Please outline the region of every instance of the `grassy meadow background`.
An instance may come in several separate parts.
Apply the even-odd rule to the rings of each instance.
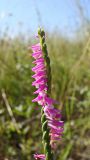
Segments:
[[[61,103],[55,107],[62,109],[63,119],[65,123],[63,136],[62,141],[58,142],[58,145],[55,151],[55,160],[90,160],[90,23],[82,18],[83,22],[79,29],[75,32],[75,38],[71,38],[61,34],[60,31],[55,30],[51,32],[46,31],[46,41],[51,61],[52,75],[52,97]],[[34,97],[33,92],[36,89],[31,85],[33,80],[31,77],[33,73],[31,72],[33,58],[31,56],[31,51],[28,51],[28,47],[37,42],[31,36],[26,39],[26,35],[20,34],[12,38],[8,34],[6,30],[5,33],[0,38],[0,160],[33,160],[33,154],[36,152],[41,153],[43,152],[41,138],[42,137],[40,119],[40,107],[36,104],[31,102]]]

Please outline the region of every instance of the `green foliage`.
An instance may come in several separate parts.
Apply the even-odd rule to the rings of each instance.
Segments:
[[[33,92],[35,89],[31,84],[33,79],[31,78],[32,74],[31,70],[32,66],[32,61],[31,52],[29,53],[28,49],[28,44],[32,44],[32,39],[27,41],[23,40],[18,37],[13,39],[3,37],[0,41],[0,160],[33,160],[33,154],[36,152],[40,153],[43,152],[41,140],[42,132],[41,134],[40,113],[40,108],[35,104],[31,102],[34,97]],[[65,122],[64,133],[62,142],[58,142],[58,146],[55,151],[55,159],[58,160],[79,160],[86,160],[90,158],[89,148],[90,144],[90,139],[89,141],[90,133],[90,78],[90,39],[86,38],[80,41],[71,41],[59,35],[53,33],[52,35],[48,35],[47,40],[47,44],[48,48],[49,56],[51,60],[52,84],[52,97],[61,103],[58,106],[58,108],[62,108],[63,115],[63,119]],[[2,95],[3,91],[4,90],[9,106],[11,110],[8,110],[8,106],[5,100]]]

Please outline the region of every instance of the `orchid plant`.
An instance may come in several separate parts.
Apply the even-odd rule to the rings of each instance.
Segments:
[[[54,109],[54,104],[57,103],[56,101],[51,98],[51,74],[50,59],[48,55],[47,47],[45,41],[45,31],[39,28],[38,31],[38,36],[40,43],[36,44],[31,47],[32,51],[33,51],[32,56],[34,59],[33,63],[36,65],[32,68],[32,70],[35,74],[32,77],[36,80],[31,84],[36,87],[37,90],[33,93],[36,94],[37,94],[37,97],[31,101],[33,102],[37,102],[41,107],[41,115],[42,133],[42,138],[44,149],[44,153],[42,154],[34,154],[34,158],[37,160],[53,160],[53,151],[57,141],[60,140],[63,132],[63,128],[64,124],[62,120],[61,122],[61,111],[55,108]]]

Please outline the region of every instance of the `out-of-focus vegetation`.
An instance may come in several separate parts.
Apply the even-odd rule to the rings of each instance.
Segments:
[[[19,37],[12,39],[6,37],[0,38],[0,160],[32,160],[34,152],[43,153],[41,138],[42,134],[41,132],[40,115],[40,107],[39,107],[31,102],[34,97],[33,92],[35,89],[32,85],[32,79],[31,77],[33,73],[31,72],[32,64],[32,59],[31,54],[28,50],[28,45],[32,45],[32,38],[26,41],[25,42],[24,38]],[[56,160],[90,160],[90,37],[88,36],[80,40],[76,39],[74,40],[70,40],[56,33],[47,34],[47,44],[51,61],[52,73],[52,97],[61,103],[55,107],[62,108],[63,118],[62,118],[65,122],[63,139],[59,142],[55,152],[55,156]]]

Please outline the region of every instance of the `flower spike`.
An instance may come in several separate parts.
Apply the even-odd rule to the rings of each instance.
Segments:
[[[31,84],[37,88],[37,90],[33,93],[38,95],[36,98],[32,100],[32,102],[36,102],[40,105],[42,106],[41,113],[41,118],[43,139],[44,149],[44,154],[39,154],[41,155],[35,154],[34,157],[37,160],[41,159],[42,160],[53,160],[53,158],[52,149],[56,142],[56,141],[60,140],[62,136],[64,123],[61,120],[62,114],[61,116],[61,111],[58,111],[60,110],[54,108],[54,104],[57,102],[50,97],[51,91],[51,73],[50,60],[48,54],[47,47],[45,41],[45,33],[43,30],[39,29],[38,32],[38,38],[40,39],[40,43],[36,44],[31,47],[33,52],[32,56],[34,59],[33,64],[37,65],[33,67],[32,70],[35,74],[31,77],[35,79],[35,81]]]

